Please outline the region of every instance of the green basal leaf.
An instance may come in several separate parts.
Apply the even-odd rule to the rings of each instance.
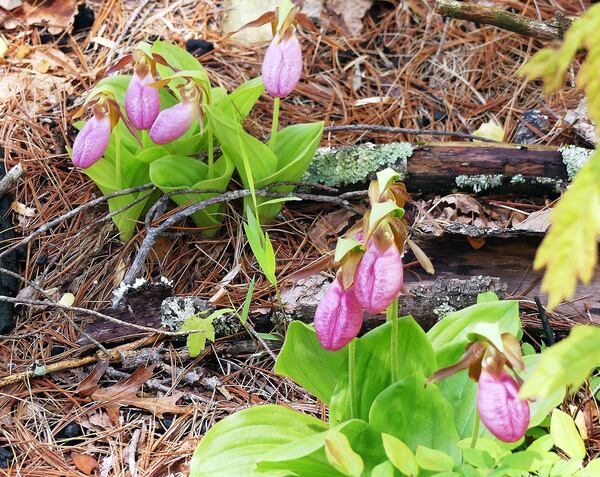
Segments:
[[[459,438],[454,425],[453,409],[434,384],[426,385],[426,378],[420,373],[415,373],[391,385],[377,396],[372,405],[369,416],[369,427],[377,432],[393,435],[408,445],[415,452],[419,445],[447,453],[457,464],[460,460],[460,451],[457,445]]]
[[[475,415],[477,386],[475,382],[469,378],[467,371],[463,370],[436,383],[441,393],[454,409],[454,422],[460,438],[466,438],[472,436],[475,424]],[[464,343],[460,342],[445,346],[436,355],[438,366],[440,368],[446,367],[458,362],[464,353],[465,347]],[[482,425],[479,432],[483,432]]]
[[[447,315],[444,319],[434,325],[427,333],[437,354],[447,345],[457,343],[468,344],[468,335],[477,323],[497,323],[500,333],[509,333],[519,337],[521,333],[521,324],[517,301],[509,300],[487,302],[479,303]]]
[[[390,461],[386,461],[377,465],[372,469],[371,473],[371,477],[394,477],[395,475],[394,465]]]
[[[155,146],[138,150],[138,151],[135,155],[135,160],[143,162],[149,164],[153,162],[166,156],[170,155],[169,151],[165,148],[160,146]]]
[[[503,468],[515,470],[533,472],[539,469],[543,464],[543,459],[541,453],[530,451],[519,451],[507,455],[500,460],[498,464],[498,468]]]
[[[246,118],[264,91],[265,88],[261,78],[257,77],[244,83],[237,88],[228,96],[226,100],[218,104],[221,109],[229,108],[226,112],[240,122]],[[213,92],[213,101],[218,102]]]
[[[577,477],[597,477],[600,473],[600,457],[592,460],[586,465],[584,469],[580,471],[577,475]]]
[[[539,365],[532,374],[525,382],[521,389],[520,396],[524,398],[535,397],[546,397],[564,387],[579,386],[592,371],[595,367],[600,366],[600,328],[589,326],[576,326],[571,331],[570,335],[565,339],[549,348],[542,353]]]
[[[502,442],[494,438],[479,437],[475,445],[474,449],[482,451],[491,456],[495,463],[505,456],[510,454],[512,452]],[[463,455],[465,450],[471,448],[472,439],[470,438],[461,440],[458,444],[463,450]]]
[[[531,451],[542,453],[549,452],[554,446],[554,442],[552,437],[550,434],[546,434],[540,437],[539,437],[533,442],[529,445],[527,449]]]
[[[282,406],[268,405],[261,405],[232,414],[212,427],[201,440],[193,456],[190,469],[190,477],[236,477],[253,475],[254,468],[264,455],[281,446],[310,437],[327,430],[327,424],[317,419]]]
[[[411,316],[398,318],[398,325],[395,339],[397,352],[392,356],[391,349],[393,323],[388,322],[370,331],[356,340],[356,348],[354,370],[355,376],[353,390],[348,378],[347,354],[339,371],[337,383],[330,407],[330,420],[335,424],[354,417],[367,420],[372,409],[373,401],[393,383],[391,371],[392,359],[396,360],[399,381],[417,372],[428,377],[436,370],[436,363],[433,349],[425,333]],[[351,415],[354,407],[356,416]]]
[[[572,417],[559,409],[554,409],[552,415],[550,428],[550,432],[555,446],[559,448],[570,457],[580,461],[584,459],[586,455],[586,451],[585,444]]]
[[[167,155],[151,163],[149,169],[150,180],[165,193],[186,189],[213,190],[225,191],[229,183],[234,170],[233,164],[225,157],[218,159],[214,165],[214,178],[208,178],[208,166],[204,163],[186,156],[172,155]],[[191,217],[197,226],[203,228],[203,233],[208,236],[212,236],[216,234],[223,219],[224,203],[210,205],[201,211],[194,213]],[[170,197],[174,202],[181,206],[187,206],[220,195],[216,192],[207,192],[203,193],[179,194]]]
[[[552,477],[569,477],[575,475],[583,466],[582,461],[574,459],[568,460],[558,460],[552,467],[550,475]]]
[[[343,475],[351,477],[360,477],[364,468],[364,463],[360,455],[353,450],[347,437],[343,434],[335,429],[331,429],[326,433],[325,440],[325,451],[327,459],[331,466]]]
[[[355,250],[359,250],[363,248],[362,243],[357,240],[353,238],[339,238],[336,245],[334,261],[340,263],[345,256],[349,253]]]
[[[331,466],[327,459],[325,448],[326,439],[330,432],[335,432],[351,442],[365,429],[367,422],[352,419],[332,429],[280,446],[263,456],[257,464],[256,469],[259,475],[271,475],[278,470],[283,475],[297,475],[305,477],[340,476],[344,475]]]
[[[369,218],[369,229],[367,235],[366,240],[371,236],[375,229],[380,223],[382,220],[388,216],[402,217],[404,214],[404,209],[397,206],[395,202],[389,200],[385,202],[376,203],[371,205],[371,212]]]
[[[471,448],[463,449],[463,461],[477,468],[482,468],[489,469],[493,468],[495,464],[495,460],[487,451],[479,449]]]
[[[419,467],[428,470],[440,472],[453,470],[454,462],[452,457],[444,452],[420,445],[418,445],[416,451],[416,460]]]
[[[340,368],[345,361],[346,349],[334,352],[324,350],[320,344],[313,327],[298,321],[294,321],[289,325],[286,335],[284,345],[279,355],[274,369],[277,373],[290,378],[313,394],[328,405],[334,391],[339,375]]]
[[[382,433],[381,435],[385,452],[393,466],[405,475],[410,477],[418,475],[419,469],[415,455],[407,445],[399,439],[389,434]]]

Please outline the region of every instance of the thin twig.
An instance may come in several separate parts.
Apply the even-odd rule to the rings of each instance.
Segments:
[[[414,129],[377,125],[356,124],[358,125],[346,125],[328,126],[324,128],[324,132],[360,131],[366,131],[381,132],[395,134],[429,135],[432,136],[445,136],[456,137],[464,139],[469,139],[487,142],[497,143],[498,141],[483,137],[465,133],[440,130]]]
[[[218,196],[209,198],[186,207],[172,214],[159,224],[153,227],[147,227],[146,235],[134,259],[123,280],[125,284],[132,284],[137,277],[141,269],[157,238],[166,230],[177,222],[190,216],[212,205],[235,200],[252,195],[252,191],[248,189],[243,189],[224,193]],[[341,196],[333,196],[292,192],[281,193],[271,192],[265,189],[259,189],[254,192],[256,196],[263,197],[275,198],[298,197],[302,199],[336,204],[342,206],[348,206],[350,205],[346,198]],[[148,212],[146,219],[146,224],[157,219],[154,215],[157,208],[153,207]],[[175,191],[181,194],[199,192],[193,189],[182,191]]]
[[[16,183],[23,175],[24,170],[21,164],[17,164],[8,171],[0,181],[0,198],[9,191],[9,190],[13,188]]]
[[[484,6],[474,3],[451,0],[437,0],[435,10],[439,14],[449,17],[471,21],[481,24],[489,24],[507,30],[527,36],[544,40],[560,39],[564,30],[568,25],[556,25],[539,21],[528,17],[512,13],[502,8]]]
[[[92,200],[75,208],[51,221],[43,225],[31,234],[0,252],[0,258],[1,258],[21,247],[27,244],[40,235],[46,232],[55,226],[73,217],[82,211],[94,207],[99,204],[107,201],[112,198],[118,197],[132,193],[143,191],[155,187],[151,184],[146,184],[144,185],[138,186],[118,191]]]

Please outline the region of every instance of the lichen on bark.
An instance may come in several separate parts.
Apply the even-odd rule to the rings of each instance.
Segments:
[[[405,142],[378,145],[367,143],[350,147],[332,148],[322,148],[318,150],[313,159],[304,178],[304,182],[319,184],[335,187],[363,183],[380,170],[391,166],[401,175],[401,179],[405,179],[407,168],[407,159],[413,155],[413,145]]]

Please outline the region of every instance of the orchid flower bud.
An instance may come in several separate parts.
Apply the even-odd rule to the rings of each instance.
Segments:
[[[352,341],[359,334],[363,319],[363,311],[361,306],[356,297],[352,288],[345,290],[337,277],[325,294],[318,306],[315,314],[314,325],[319,340],[324,349],[332,351],[336,351]]]
[[[401,256],[396,246],[392,244],[385,251],[381,251],[373,241],[369,241],[365,252],[357,268],[354,281],[355,294],[361,305],[370,313],[379,313],[386,309],[398,295],[403,284],[403,269]]]
[[[179,138],[191,127],[194,121],[199,119],[199,106],[196,100],[184,100],[184,101],[162,111],[161,111],[151,127],[149,135],[154,143],[159,144],[166,144]]]
[[[296,86],[301,76],[302,70],[302,53],[300,44],[294,32],[289,37],[277,35],[276,34],[266,52],[262,66],[262,79],[265,85],[267,92],[274,97],[282,98],[290,94]]]
[[[518,398],[519,386],[516,381],[503,370],[498,378],[484,369],[479,376],[477,398],[478,411],[482,421],[491,433],[499,439],[505,442],[516,442],[524,435],[528,428],[530,419],[530,412],[528,402]]]
[[[125,108],[128,118],[135,128],[142,130],[150,129],[160,112],[160,97],[157,89],[148,85],[155,81],[150,72],[146,69],[143,76],[135,72],[129,85],[125,99]]]
[[[112,128],[109,115],[104,113],[96,112],[86,123],[77,136],[73,144],[72,155],[72,159],[75,166],[82,168],[87,168],[91,166],[102,157],[109,143]]]

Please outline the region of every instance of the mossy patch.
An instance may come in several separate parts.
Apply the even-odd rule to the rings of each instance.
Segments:
[[[323,148],[318,150],[314,157],[304,178],[304,182],[321,184],[333,187],[363,183],[377,172],[387,167],[392,167],[401,175],[401,179],[405,179],[407,167],[407,159],[413,155],[413,146],[409,143],[401,142],[379,145],[368,143],[349,147],[337,148]]]

